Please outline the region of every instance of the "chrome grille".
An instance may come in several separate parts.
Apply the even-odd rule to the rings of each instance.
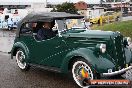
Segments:
[[[126,62],[125,63],[126,59],[125,61],[125,55],[123,54],[125,54],[124,50],[123,41],[123,36],[119,35],[120,36],[116,36],[113,41],[114,41],[114,46],[115,44],[114,48],[115,52],[115,57],[118,64],[120,66],[124,65]]]

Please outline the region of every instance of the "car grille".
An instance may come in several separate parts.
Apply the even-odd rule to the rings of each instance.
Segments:
[[[125,54],[123,42],[123,36],[119,35],[120,36],[115,37],[114,42],[115,46],[115,50],[116,54],[115,52],[116,56],[118,65],[120,65],[120,66],[125,64],[126,62]],[[123,67],[124,67],[124,66],[123,65]]]
[[[123,43],[123,36],[119,35],[115,37],[113,37],[115,38],[111,40],[114,42],[109,45],[111,46],[108,46],[109,48],[108,52],[110,55],[114,60],[114,62],[115,62],[117,67],[123,68],[125,65],[126,61],[124,48]]]

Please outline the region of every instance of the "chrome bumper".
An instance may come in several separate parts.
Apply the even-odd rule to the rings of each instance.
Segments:
[[[129,66],[129,67],[121,69],[121,70],[109,73],[102,73],[102,76],[106,76],[105,77],[109,76],[113,76],[124,73],[125,72],[131,69],[132,69],[132,66]]]

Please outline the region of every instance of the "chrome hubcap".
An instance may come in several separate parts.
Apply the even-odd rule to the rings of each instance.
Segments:
[[[25,69],[26,65],[25,61],[24,63],[25,57],[25,55],[23,51],[19,50],[16,55],[16,60],[18,65],[21,69]]]
[[[82,61],[78,61],[74,63],[73,68],[72,68],[72,74],[73,74],[73,77],[76,83],[81,87],[86,87],[86,86],[83,85],[82,82],[84,80],[84,78],[87,78],[91,80],[93,79],[93,74],[90,68],[85,62]],[[88,86],[87,87],[88,87]]]

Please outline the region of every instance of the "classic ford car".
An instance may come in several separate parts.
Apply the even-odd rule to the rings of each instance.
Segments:
[[[83,16],[61,12],[54,12],[44,13],[45,12],[38,13],[34,13],[36,12],[28,14],[24,19],[22,19],[18,24],[16,36],[13,47],[11,51],[11,59],[15,56],[18,67],[22,70],[27,71],[30,67],[31,66],[37,66],[47,70],[68,74],[70,73],[71,76],[78,86],[82,87],[86,87],[86,83],[82,80],[87,79],[91,80],[95,79],[108,78],[112,76],[120,75],[124,73],[132,68],[132,49],[128,46],[132,43],[130,37],[123,37],[122,33],[109,31],[93,30],[88,30],[88,29],[83,18]],[[38,32],[40,25],[38,25],[46,22],[48,22],[52,24],[52,28],[50,29],[54,34],[54,36],[50,37],[48,37],[42,40],[38,38]],[[48,33],[44,36],[51,36]],[[75,20],[74,23],[74,25],[72,21]]]

